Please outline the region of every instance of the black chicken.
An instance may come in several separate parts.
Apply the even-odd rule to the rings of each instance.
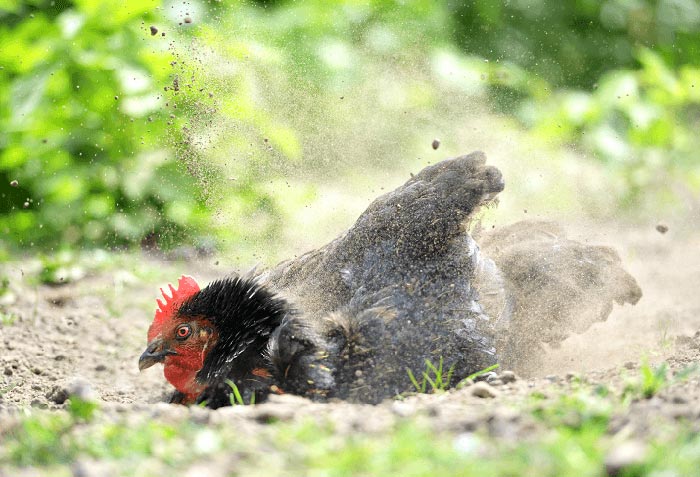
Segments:
[[[505,186],[500,171],[485,164],[485,154],[477,152],[428,166],[399,188],[375,200],[348,231],[327,245],[256,276],[224,278],[201,290],[192,279],[183,276],[180,286],[161,305],[149,330],[149,346],[139,360],[141,369],[163,361],[166,378],[178,389],[172,400],[183,403],[204,402],[212,408],[229,404],[233,383],[246,400],[255,395],[258,402],[271,392],[293,393],[319,400],[335,398],[374,403],[412,388],[407,370],[423,371],[427,360],[454,368],[453,382],[500,361],[511,367],[523,366],[537,356],[540,344],[560,342],[571,331],[584,331],[593,321],[606,319],[614,303],[636,303],[642,294],[634,279],[622,269],[617,253],[608,248],[583,245],[569,240],[551,223],[520,223],[480,236],[481,249],[465,228],[479,207],[489,204]]]

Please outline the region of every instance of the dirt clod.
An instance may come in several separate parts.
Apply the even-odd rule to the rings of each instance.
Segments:
[[[431,147],[432,145],[433,150],[437,150],[440,146],[441,143],[439,139],[434,139],[432,142]]]
[[[19,184],[17,180],[13,180],[10,182],[10,186],[14,187],[18,187],[19,185]]]
[[[656,229],[659,233],[664,234],[668,232],[669,228],[667,225],[661,223],[656,225]]]
[[[56,404],[61,405],[65,403],[69,396],[68,390],[64,387],[60,386],[54,386],[46,395],[45,397],[52,402]]]
[[[152,36],[155,36],[158,32],[158,31],[157,27],[153,26],[150,26],[150,32]]]
[[[184,18],[184,23],[189,24],[193,23],[192,22],[192,18],[188,16]]]

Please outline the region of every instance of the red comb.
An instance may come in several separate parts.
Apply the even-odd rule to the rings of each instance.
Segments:
[[[199,286],[193,278],[188,276],[182,275],[178,281],[178,288],[176,289],[170,284],[168,285],[171,295],[170,297],[162,288],[160,290],[162,294],[164,302],[157,298],[158,309],[156,311],[154,320],[148,331],[148,342],[152,341],[161,331],[164,323],[171,317],[177,308],[190,297],[200,290]]]

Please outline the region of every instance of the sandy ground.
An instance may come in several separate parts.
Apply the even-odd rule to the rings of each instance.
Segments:
[[[0,408],[10,409],[28,406],[54,408],[61,407],[60,391],[77,378],[89,382],[103,401],[115,403],[153,403],[162,400],[170,388],[162,377],[162,367],[154,367],[139,374],[137,361],[145,342],[146,330],[152,319],[158,287],[184,273],[193,274],[201,283],[226,273],[213,256],[202,262],[169,262],[143,256],[139,267],[159,271],[146,278],[126,268],[95,273],[61,286],[30,285],[27,262],[12,262],[4,266],[11,279],[11,289],[2,306],[7,317],[0,328]],[[653,228],[599,227],[574,228],[574,234],[578,239],[598,243],[614,244],[629,270],[637,279],[645,295],[636,306],[616,307],[607,322],[596,324],[583,334],[571,336],[557,349],[549,349],[545,366],[531,378],[577,373],[606,372],[648,359],[652,363],[670,359],[682,352],[687,354],[687,345],[700,326],[700,233],[676,231],[673,227],[664,235]]]

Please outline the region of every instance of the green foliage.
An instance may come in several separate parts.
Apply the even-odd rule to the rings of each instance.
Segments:
[[[580,146],[607,166],[617,187],[609,192],[617,203],[631,207],[643,202],[671,202],[674,197],[693,197],[700,188],[700,169],[697,165],[700,57],[694,53],[700,46],[700,7],[692,0],[491,2],[405,1],[400,8],[390,0],[188,2],[135,1],[17,2],[0,2],[0,233],[7,238],[0,247],[56,249],[78,245],[106,247],[196,244],[212,237],[244,257],[283,240],[282,220],[305,205],[316,192],[308,183],[309,174],[320,180],[341,176],[361,168],[365,174],[396,167],[397,159],[422,156],[435,132],[458,137],[464,121],[476,115],[481,101],[520,119],[548,141]],[[191,25],[181,22],[186,12],[195,18]],[[149,26],[157,25],[159,33],[151,37]]]
[[[495,364],[488,367],[474,373],[465,378],[467,380],[472,380],[482,375],[495,370],[499,368],[500,366],[499,364]]]
[[[614,409],[610,399],[605,398],[597,393],[591,393],[585,388],[566,394],[562,394],[556,397],[553,402],[544,402],[540,400],[535,400],[540,403],[535,407],[533,414],[550,426],[563,426],[571,430],[582,430],[587,428],[596,429],[600,436],[605,433],[611,416]]]
[[[0,230],[11,242],[23,247],[83,244],[116,246],[137,242],[149,234],[161,235],[166,229],[172,240],[181,240],[189,226],[201,227],[204,211],[191,179],[183,173],[164,148],[163,137],[167,135],[167,112],[162,109],[161,85],[168,73],[164,37],[150,37],[146,22],[153,20],[156,1],[38,2],[12,3],[0,5],[0,66],[0,154]]]
[[[123,459],[130,468],[129,460],[136,458],[142,459],[156,455],[165,458],[174,464],[183,459],[167,454],[168,445],[177,435],[176,429],[171,426],[160,423],[146,422],[131,426],[121,422],[91,426],[86,425],[81,413],[73,414],[40,412],[24,417],[18,427],[0,434],[3,448],[0,452],[0,463],[10,463],[20,466],[48,466],[71,463],[79,456],[97,459]],[[181,430],[184,435],[191,430],[191,426],[186,426]]]
[[[665,362],[653,369],[645,360],[640,367],[640,374],[636,379],[632,379],[628,381],[623,392],[624,399],[636,399],[641,398],[648,399],[654,396],[669,384],[668,371],[668,366]]]
[[[655,48],[665,63],[675,68],[688,64],[700,65],[700,60],[695,53],[700,47],[700,7],[695,0],[635,0],[583,0],[568,2],[552,0],[496,2],[489,0],[476,0],[468,2],[449,2],[451,17],[455,25],[454,34],[457,41],[467,52],[495,61],[514,63],[557,87],[573,87],[590,90],[602,75],[611,70],[630,68],[636,64],[634,54],[635,48],[642,46]]]
[[[426,370],[421,373],[422,377],[421,383],[418,381],[410,369],[406,369],[410,380],[418,393],[426,393],[428,383],[430,386],[430,392],[434,393],[446,391],[449,387],[455,368],[454,363],[446,372],[443,368],[443,358],[441,356],[437,367],[428,359],[425,360]]]
[[[642,399],[650,399],[669,386],[686,380],[697,373],[699,368],[698,365],[694,365],[686,367],[671,375],[668,364],[664,362],[656,367],[651,367],[645,359],[641,364],[639,376],[628,379],[623,392],[623,399],[627,400]]]
[[[0,309],[0,327],[4,327],[11,326],[15,323],[18,317],[14,313],[1,311]]]
[[[65,414],[41,414],[23,420],[21,427],[13,432],[13,439],[4,443],[7,447],[4,454],[16,465],[24,466],[33,465],[48,465],[58,462],[68,461],[75,452],[74,443],[65,439],[66,433],[71,429],[71,421]]]
[[[580,144],[604,162],[613,176],[619,178],[620,187],[614,193],[622,204],[630,207],[638,204],[643,197],[663,203],[671,201],[670,193],[683,198],[700,192],[700,170],[695,152],[700,148],[700,137],[696,132],[700,127],[700,67],[684,66],[677,70],[669,68],[658,53],[648,49],[640,49],[636,56],[642,68],[631,70],[617,70],[604,74],[593,92],[573,91],[561,91],[544,100],[535,102],[523,109],[522,116],[542,137],[557,141]]]
[[[68,410],[71,417],[76,421],[90,421],[99,407],[96,401],[87,399],[80,398],[79,396],[71,395],[68,404]]]

